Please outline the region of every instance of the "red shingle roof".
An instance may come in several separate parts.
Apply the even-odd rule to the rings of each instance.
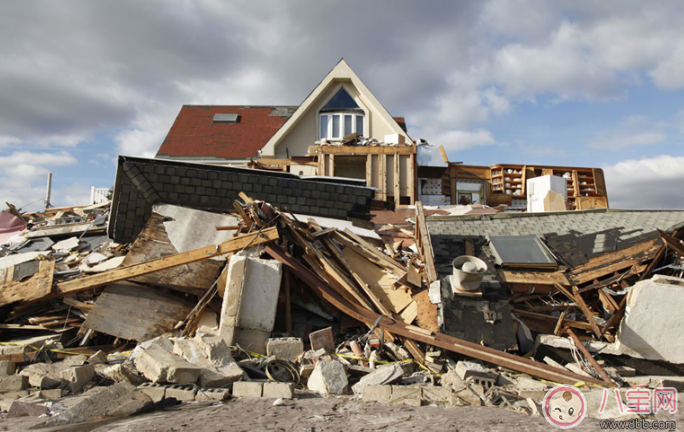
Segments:
[[[294,106],[186,106],[182,107],[174,123],[157,153],[157,157],[169,157],[173,158],[192,157],[196,158],[205,157],[211,157],[229,159],[238,159],[256,157],[257,153],[280,128],[298,107]],[[213,122],[214,114],[235,113],[239,114],[239,120],[234,124]]]
[[[174,123],[157,153],[157,158],[199,158],[242,159],[258,156],[258,152],[282,126],[298,107],[294,106],[201,106],[185,105],[181,109]],[[227,114],[236,113],[240,115],[237,123],[213,123],[214,114]],[[406,125],[403,116],[394,118],[402,129],[406,132]]]

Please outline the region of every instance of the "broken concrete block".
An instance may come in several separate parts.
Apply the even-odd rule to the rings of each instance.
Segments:
[[[184,338],[179,338],[175,341],[174,348],[174,354],[178,355],[194,365],[202,368],[199,378],[199,385],[203,387],[222,387],[239,380],[243,377],[244,372],[233,360],[230,350],[220,338],[216,337],[204,337],[207,339],[197,338],[192,339]]]
[[[624,407],[626,407],[626,402],[624,394],[624,391],[620,391],[622,405],[623,409],[619,408],[616,398],[615,392],[611,390],[606,401],[603,413],[599,413],[599,409],[602,405],[603,401],[603,389],[592,389],[590,390],[583,391],[587,404],[587,416],[590,417],[600,419],[610,419],[624,421],[639,418],[639,415],[627,413]]]
[[[366,401],[375,402],[387,402],[391,399],[392,391],[392,386],[388,385],[368,385],[363,387],[362,394],[362,400]]]
[[[47,414],[49,411],[48,407],[41,405],[20,401],[13,401],[10,406],[7,416],[8,418],[21,417],[37,417],[41,415]]]
[[[283,359],[293,361],[295,361],[299,355],[303,354],[303,341],[299,338],[289,337],[287,338],[276,338],[268,339],[266,348],[267,348],[267,356],[274,356],[279,359]]]
[[[337,395],[345,394],[348,386],[348,379],[343,365],[336,361],[319,361],[315,366],[314,370],[309,378],[307,385],[309,389],[322,395],[332,394]]]
[[[233,396],[240,397],[261,397],[263,390],[263,382],[255,381],[240,381],[233,383],[233,388],[232,390]]]
[[[257,329],[237,328],[235,332],[234,340],[236,344],[245,349],[255,352],[259,354],[266,355],[266,344],[271,335],[271,332]]]
[[[438,403],[453,404],[454,394],[452,390],[448,388],[437,386],[422,386],[422,396],[425,401],[429,403]]]
[[[137,387],[138,390],[144,393],[155,403],[159,402],[165,398],[166,386],[158,385],[151,383],[144,383]]]
[[[224,340],[217,336],[209,335],[204,335],[197,338],[201,343],[206,358],[218,369],[235,363],[230,347],[226,344]]]
[[[454,401],[454,405],[482,406],[482,399],[472,388],[467,387],[458,391],[454,391],[454,395],[455,397]],[[484,392],[482,386],[475,385],[472,387],[476,387]]]
[[[71,393],[74,394],[78,392],[88,383],[93,379],[95,370],[93,365],[86,365],[82,366],[74,366],[66,369],[61,372],[61,378],[68,384],[68,388]]]
[[[120,382],[124,381],[129,382],[134,385],[139,385],[146,381],[145,377],[141,376],[128,359],[124,362],[119,364],[115,364],[104,368],[99,372],[104,376],[116,382]]]
[[[124,415],[129,415],[148,410],[154,407],[153,403],[150,398],[138,391],[129,382],[121,382],[108,387],[95,387],[82,395],[75,404],[67,410],[47,419],[43,422],[33,426],[32,429],[50,427],[82,422],[99,419],[113,414]]]
[[[32,387],[36,387],[42,389],[49,389],[56,388],[62,385],[61,371],[67,368],[68,366],[61,363],[45,364],[47,363],[35,363],[24,368],[19,374],[28,378],[28,382]]]
[[[294,383],[287,383],[267,382],[263,384],[262,397],[267,398],[273,398],[292,399],[294,395]]]
[[[197,388],[193,385],[173,385],[166,388],[165,397],[168,398],[174,398],[179,401],[183,402],[187,402],[194,401],[197,392]]]
[[[0,376],[10,376],[14,374],[16,369],[15,364],[14,362],[8,361],[0,361]]]
[[[199,388],[195,397],[195,401],[211,400],[220,401],[224,401],[230,397],[230,393],[229,389],[221,388]]]
[[[357,383],[352,386],[353,392],[357,395],[362,394],[365,386],[374,386],[387,385],[397,381],[401,378],[404,372],[400,364],[396,363],[379,368],[375,371],[365,376]]]
[[[17,390],[19,391],[2,392],[0,395],[0,399],[3,400],[11,400],[20,399],[29,396],[29,391],[27,390]]]
[[[63,397],[63,390],[61,389],[43,389],[45,390],[40,390],[38,393],[38,397],[45,400],[54,400],[59,399]]]
[[[384,344],[385,348],[389,350],[399,361],[408,360],[412,359],[412,358],[408,351],[402,347],[394,343],[390,342],[385,342]]]
[[[519,396],[526,399],[531,398],[535,400],[543,400],[546,393],[550,387],[546,384],[540,381],[531,378],[526,376],[520,376],[517,381],[516,388]]]
[[[107,355],[102,351],[97,351],[96,353],[92,355],[88,358],[87,363],[92,364],[100,364],[107,363],[108,359],[107,360]]]
[[[652,360],[663,360],[673,363],[684,363],[684,323],[680,318],[679,306],[684,300],[684,279],[660,275],[656,275],[652,279],[640,281],[633,285],[628,294],[625,313],[617,334],[617,345],[625,354]]]
[[[156,383],[193,384],[197,381],[201,372],[202,368],[193,365],[182,358],[167,351],[157,348],[149,348],[142,352],[135,360],[135,366],[146,378]]]
[[[327,328],[313,332],[311,332],[309,336],[310,340],[311,349],[315,351],[320,349],[324,349],[327,352],[333,351],[335,347],[333,334],[332,331],[332,327],[327,327]]]
[[[421,406],[422,394],[421,387],[401,386],[392,386],[392,395],[389,403],[396,405],[404,405],[417,407]]]
[[[0,393],[19,391],[23,390],[27,388],[29,383],[28,381],[28,377],[21,375],[11,375],[13,376],[0,377]]]
[[[440,384],[444,387],[449,388],[454,391],[459,391],[463,389],[467,388],[465,381],[458,375],[454,369],[449,369],[449,371],[440,377]]]
[[[55,252],[69,252],[77,248],[80,242],[78,237],[72,237],[67,239],[66,239],[53,244],[50,248]]]
[[[80,366],[86,363],[88,359],[88,357],[84,355],[80,354],[81,355],[74,355],[66,357],[62,362],[63,365],[68,366]]]
[[[497,380],[498,374],[489,370],[477,363],[463,361],[459,361],[456,366],[455,370],[458,376],[464,381],[471,380],[480,385],[486,388],[490,388],[494,386]]]

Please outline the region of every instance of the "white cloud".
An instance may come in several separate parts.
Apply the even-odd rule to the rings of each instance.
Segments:
[[[0,173],[0,203],[8,202],[20,207],[33,203],[32,208],[40,207],[40,202],[44,200],[48,173],[59,167],[71,166],[77,164],[77,160],[70,154],[64,151],[55,153],[22,151],[0,156],[0,165],[2,169]]]
[[[465,150],[473,147],[486,146],[490,146],[496,144],[496,140],[491,132],[487,130],[466,131],[460,130],[452,130],[439,135],[436,143],[443,145],[446,151]]]
[[[616,150],[632,146],[654,145],[662,142],[666,138],[665,135],[659,132],[645,132],[641,133],[631,134],[625,135],[617,134],[597,139],[590,143],[590,147],[600,149],[605,149]]]
[[[668,90],[679,90],[684,88],[684,74],[681,72],[684,71],[684,43],[679,42],[677,49],[672,54],[672,55],[665,59],[654,69],[650,73],[655,83],[661,88]]]
[[[684,209],[684,188],[678,186],[684,183],[684,157],[678,157],[666,155],[661,155],[656,157],[637,160],[626,160],[611,166],[604,167],[609,201],[611,208],[619,209],[624,208],[649,209]]]

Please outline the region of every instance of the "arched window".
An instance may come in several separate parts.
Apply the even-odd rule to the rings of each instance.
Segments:
[[[360,137],[364,137],[364,112],[344,88],[341,88],[333,98],[320,110],[319,127],[319,139],[324,140],[342,140],[344,136],[355,132]]]

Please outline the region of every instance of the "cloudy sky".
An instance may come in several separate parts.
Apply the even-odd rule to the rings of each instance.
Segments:
[[[410,136],[445,146],[451,159],[470,164],[519,163],[602,167],[606,173],[609,197],[612,208],[684,208],[684,8],[681,2],[605,1],[429,1],[185,1],[40,1],[0,2],[0,205],[7,201],[25,209],[40,207],[48,171],[53,173],[53,205],[86,204],[91,186],[113,186],[116,155],[154,156],[182,104],[299,104],[341,57],[345,59],[392,114],[406,116]]]

